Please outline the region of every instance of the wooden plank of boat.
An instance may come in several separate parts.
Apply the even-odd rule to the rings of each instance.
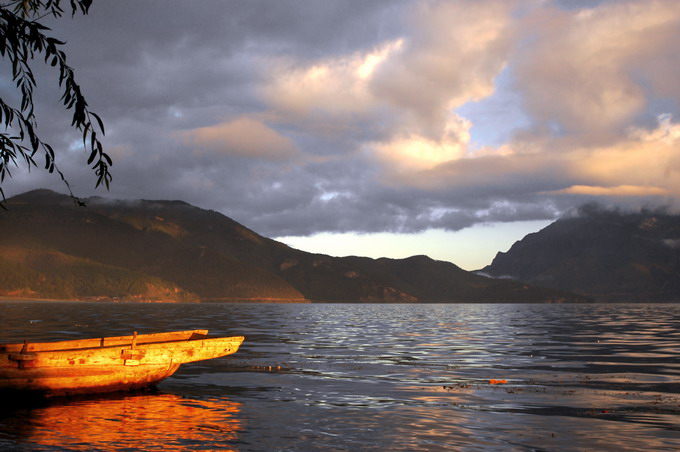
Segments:
[[[17,352],[27,345],[27,351],[37,351],[60,350],[75,349],[119,345],[130,345],[135,337],[135,334],[131,335],[112,337],[90,338],[72,340],[37,343],[28,343],[0,344],[0,352],[5,351],[12,351]],[[209,330],[189,330],[185,331],[168,332],[136,335],[136,339],[137,344],[179,341],[197,339],[207,337]]]
[[[16,390],[36,392],[46,396],[78,394],[136,389],[152,386],[171,375],[184,363],[226,356],[237,351],[244,338],[240,336],[230,337],[209,337],[206,329],[186,331],[88,339],[83,339],[55,342],[0,344],[0,391]]]

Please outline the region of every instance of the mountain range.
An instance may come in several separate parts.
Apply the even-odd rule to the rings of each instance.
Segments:
[[[572,214],[558,220],[537,233],[530,234],[513,245],[509,251],[498,253],[490,265],[482,269],[480,273],[499,278],[507,278],[537,285],[575,292],[602,302],[680,302],[680,217],[661,210],[624,213],[590,204],[581,207]]]
[[[4,204],[5,210],[0,212],[0,297],[139,301],[286,302],[382,302],[399,303],[422,302],[572,302],[589,301],[588,297],[560,289],[537,286],[507,279],[490,278],[466,271],[449,262],[435,261],[423,255],[400,259],[353,257],[334,257],[300,251],[258,234],[220,213],[195,207],[181,201],[113,200],[95,197],[85,200],[85,207],[76,205],[71,197],[42,189],[9,198]]]

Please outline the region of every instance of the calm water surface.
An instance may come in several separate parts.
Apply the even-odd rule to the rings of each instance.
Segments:
[[[0,342],[59,339],[203,328],[220,335],[246,335],[246,340],[236,355],[182,366],[176,374],[159,385],[158,392],[67,400],[20,407],[3,405],[0,409],[0,450],[235,450],[239,451],[396,450],[526,451],[680,450],[680,305],[422,305],[122,304],[0,301]]]

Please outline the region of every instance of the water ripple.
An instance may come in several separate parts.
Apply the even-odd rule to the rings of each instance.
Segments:
[[[43,340],[165,330],[207,328],[216,334],[247,336],[240,351],[230,357],[183,366],[178,373],[161,384],[159,402],[171,403],[161,424],[150,411],[142,416],[149,431],[175,431],[179,436],[162,436],[158,441],[172,447],[255,450],[677,450],[680,446],[680,363],[677,344],[680,337],[680,305],[218,305],[123,305],[87,303],[2,303],[0,341]],[[70,449],[99,448],[105,439],[108,450],[135,450],[121,438],[85,438],[75,435],[60,418],[78,410],[94,419],[91,429],[111,430],[125,422],[125,415],[140,420],[139,408],[159,395],[149,395],[150,400],[110,404],[106,415],[97,415],[96,404],[63,403],[42,411],[0,413],[0,447],[49,449],[57,439]],[[189,409],[207,416],[204,422],[187,415]],[[13,420],[20,416],[21,429]]]

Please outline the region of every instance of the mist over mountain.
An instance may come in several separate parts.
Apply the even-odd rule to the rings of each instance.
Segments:
[[[138,301],[250,301],[295,302],[561,302],[587,301],[587,298],[558,290],[536,287],[512,281],[488,278],[465,271],[451,263],[433,260],[425,256],[398,259],[350,257],[339,258],[299,251],[260,235],[219,213],[195,207],[181,201],[127,201],[92,198],[86,200],[87,207],[76,206],[70,197],[47,190],[35,190],[6,200],[7,211],[0,212],[0,295],[19,298],[91,299]]]
[[[491,276],[510,278],[527,283],[576,292],[593,298],[598,301],[659,302],[680,301],[680,216],[663,209],[628,212],[590,204],[515,243],[508,252],[498,254],[490,265],[480,271]]]

